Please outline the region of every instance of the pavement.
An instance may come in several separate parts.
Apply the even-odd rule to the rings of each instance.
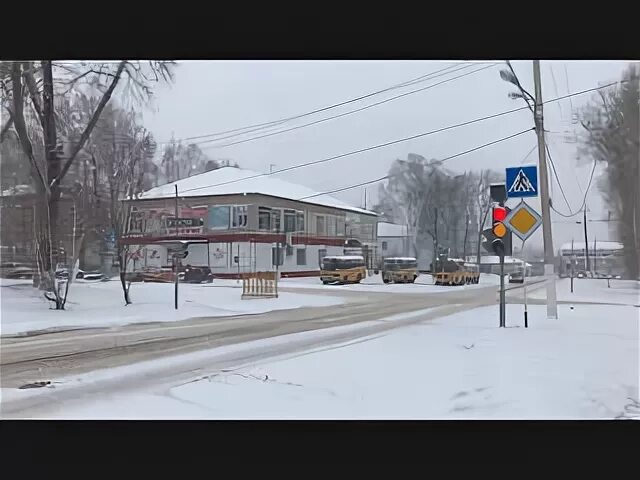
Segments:
[[[84,387],[82,394],[132,387],[132,381],[136,386],[186,378],[204,367],[217,369],[348,341],[408,325],[431,320],[466,310],[497,303],[497,287],[492,285],[484,288],[450,291],[427,295],[420,294],[363,293],[346,290],[340,294],[347,302],[340,306],[304,308],[230,317],[195,318],[169,323],[150,323],[98,329],[79,329],[24,336],[0,337],[0,387],[12,389],[33,382],[77,375],[97,370],[122,366],[138,362],[303,332],[315,331],[367,322],[362,328],[330,331],[321,336],[297,337],[295,341],[263,346],[248,350],[241,350],[219,358],[211,366],[202,364],[166,366],[162,369],[128,381],[114,380]],[[49,401],[50,396],[35,396],[16,402],[2,401],[2,417],[8,418],[12,416],[24,417],[29,410]],[[508,285],[507,298],[508,303],[522,303],[523,285]],[[55,392],[59,402],[79,392]],[[542,280],[532,280],[527,287],[531,290],[545,286]],[[398,314],[407,315],[406,319],[389,322],[380,320]],[[411,318],[410,313],[430,308],[434,310]],[[309,289],[315,295],[329,294],[335,296],[335,289],[328,293]],[[545,303],[540,300],[528,303]],[[296,287],[296,293],[304,290]]]

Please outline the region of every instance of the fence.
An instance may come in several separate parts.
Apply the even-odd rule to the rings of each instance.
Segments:
[[[276,272],[254,272],[252,273],[246,273],[242,275],[243,286],[242,299],[257,298],[278,298],[278,281]]]

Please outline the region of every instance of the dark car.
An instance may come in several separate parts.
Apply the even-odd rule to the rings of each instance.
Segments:
[[[6,270],[2,277],[9,279],[32,279],[34,275],[34,269],[30,267],[25,265],[20,265],[22,266],[17,266],[11,269]]]
[[[0,275],[2,278],[17,279],[29,279],[33,277],[34,270],[33,266],[25,263],[17,262],[5,262],[0,265]]]
[[[188,264],[184,269],[184,277],[183,281],[189,283],[200,283],[204,282],[211,283],[213,280],[213,275],[209,267],[195,267]]]
[[[509,283],[524,283],[524,277],[522,272],[514,272],[509,275]]]

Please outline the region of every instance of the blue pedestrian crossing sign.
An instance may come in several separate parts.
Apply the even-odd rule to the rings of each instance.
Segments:
[[[534,164],[530,166],[510,167],[506,169],[506,182],[507,198],[532,197],[538,196],[537,168]]]

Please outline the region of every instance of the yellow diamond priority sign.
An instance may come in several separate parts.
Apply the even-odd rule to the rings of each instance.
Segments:
[[[504,224],[523,241],[530,237],[542,223],[542,217],[526,203],[523,201],[518,206],[513,209],[505,219]]]

